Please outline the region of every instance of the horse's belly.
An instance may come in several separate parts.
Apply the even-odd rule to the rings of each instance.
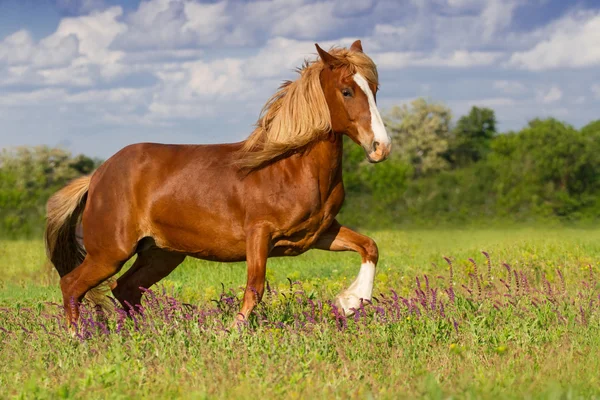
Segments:
[[[246,244],[243,235],[243,231],[238,230],[230,225],[221,224],[216,226],[203,226],[187,227],[184,225],[177,227],[173,227],[157,226],[156,232],[152,235],[158,247],[185,254],[196,258],[214,261],[228,262],[245,260],[246,254]]]
[[[221,262],[238,262],[245,261],[246,257],[245,252],[237,252],[225,253],[221,251],[219,252],[199,251],[201,252],[187,254],[188,256],[199,259],[203,260]]]
[[[333,221],[335,216],[332,214],[326,214],[325,216],[319,215],[314,218],[310,219],[299,225],[297,229],[293,229],[277,238],[274,242],[274,247],[271,253],[272,256],[293,256],[301,254],[314,247],[319,238],[329,227]]]

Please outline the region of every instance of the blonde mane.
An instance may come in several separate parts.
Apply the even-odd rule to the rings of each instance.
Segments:
[[[255,169],[280,156],[303,148],[312,142],[327,135],[331,130],[331,119],[328,106],[320,82],[320,74],[324,66],[322,60],[318,59],[311,62],[305,61],[304,65],[296,71],[301,75],[297,80],[284,82],[276,93],[267,101],[262,110],[254,131],[243,143],[238,161],[238,165],[243,168]],[[344,68],[347,75],[362,74],[369,83],[378,85],[378,77],[376,67],[372,60],[362,52],[353,51],[343,48],[334,48],[328,52],[339,61],[335,68]]]

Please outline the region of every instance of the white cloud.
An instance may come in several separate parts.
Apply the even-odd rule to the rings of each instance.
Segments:
[[[333,11],[334,7],[334,3],[328,2],[318,2],[314,3],[307,3],[294,10],[283,18],[277,21],[271,32],[276,35],[287,35],[304,39],[315,38],[323,34],[335,31],[341,24],[342,20],[334,16]]]
[[[558,101],[562,98],[563,94],[562,90],[556,86],[553,86],[546,91],[539,91],[537,97],[538,101],[544,104],[548,104],[553,103]]]
[[[336,16],[354,16],[363,17],[369,14],[376,2],[376,0],[334,0],[333,3],[334,6],[333,11]]]
[[[57,85],[70,86],[91,86],[94,82],[94,77],[90,72],[87,65],[75,64],[65,68],[55,68],[41,69],[36,72],[37,77],[41,78],[42,84],[53,86]]]
[[[451,7],[462,8],[466,7],[470,7],[474,5],[480,4],[483,3],[479,0],[447,0],[447,4]]]
[[[73,35],[68,35],[61,37],[49,37],[36,44],[28,31],[20,30],[9,36],[0,42],[0,63],[4,63],[8,65],[30,65],[43,67],[48,66],[57,66],[66,65],[78,55],[78,51],[79,43],[77,37]]]
[[[29,32],[21,30],[5,38],[0,44],[0,62],[10,65],[21,64],[25,64],[29,62],[35,50],[33,40]]]
[[[476,100],[473,104],[474,106],[476,102],[476,104],[482,107],[490,107],[488,108],[507,106],[512,106],[516,103],[513,98],[505,97],[497,97],[495,98],[487,98]]]
[[[211,42],[218,39],[217,34],[225,29],[231,18],[226,13],[226,9],[227,3],[225,2],[210,4],[203,4],[190,2],[185,3],[184,10],[188,20],[182,28],[184,32],[188,30],[195,33],[204,40]]]
[[[207,63],[202,61],[189,62],[156,73],[161,82],[155,87],[152,96],[152,101],[148,108],[151,117],[171,119],[176,118],[194,119],[209,115],[214,115],[218,105],[228,101],[231,106],[239,101],[243,101],[252,96],[254,89],[249,80],[247,80],[242,69],[242,61],[237,59],[223,59]]]
[[[452,109],[460,114],[468,113],[466,112],[474,106],[481,107],[493,108],[492,109],[498,108],[502,108],[513,107],[517,104],[517,100],[509,97],[491,97],[487,98],[480,98],[465,100],[454,101],[450,102]]]
[[[341,27],[346,17],[351,18],[358,10],[365,9],[365,4],[358,2],[345,8],[350,14],[336,13],[343,7],[332,1],[282,0],[267,0],[252,2],[237,2],[230,0],[223,0],[212,3],[207,3],[191,0],[151,0],[140,4],[137,10],[127,16],[128,30],[120,35],[115,42],[114,47],[128,50],[157,48],[168,49],[202,46],[210,47],[215,46],[222,47],[252,45],[262,41],[265,37],[280,36],[299,39],[314,39],[325,33],[334,33]]]
[[[544,28],[536,35],[543,35],[542,39],[530,50],[514,53],[510,59],[509,64],[511,66],[537,71],[553,68],[569,68],[588,67],[600,65],[600,14],[588,12],[571,14]]]
[[[516,5],[515,1],[507,0],[493,0],[488,2],[481,14],[481,18],[483,26],[483,38],[488,41],[493,38],[496,33],[505,30],[510,25]]]
[[[504,50],[519,42],[520,38],[516,40],[510,37],[508,33],[515,13],[519,4],[524,4],[523,0],[416,0],[412,2],[416,6],[412,10],[405,6],[401,8],[407,16],[386,24],[404,28],[405,33],[401,35],[396,35],[396,40],[390,40],[390,36],[383,38],[380,44],[382,48],[392,48],[398,50],[436,50],[440,52],[447,53],[455,50],[478,51],[491,47],[498,50]],[[399,9],[398,2],[391,2]]]
[[[27,92],[4,94],[0,95],[0,106],[6,106],[11,107],[27,105],[27,106],[38,105],[45,102],[52,101],[59,101],[65,97],[67,92],[63,89],[56,89],[43,89]]]
[[[407,33],[407,28],[402,26],[398,26],[390,24],[376,24],[374,30],[373,34],[376,36],[390,35],[397,36],[401,36]]]
[[[305,58],[316,53],[316,49],[313,43],[280,37],[277,37],[269,40],[265,46],[254,56],[248,60],[246,66],[248,73],[253,76],[261,78],[274,77],[282,74],[284,70],[290,71],[299,66]]]
[[[134,104],[139,102],[147,94],[147,90],[130,88],[115,88],[117,89],[93,90],[89,90],[72,94],[65,96],[65,102],[75,104],[98,103],[110,103],[114,104],[119,103],[127,103]]]
[[[242,69],[242,61],[238,59],[222,59],[210,63],[198,62],[184,64],[182,69],[188,74],[188,78],[185,84],[195,95],[206,96],[227,96],[235,93],[242,98],[251,88],[250,84],[244,80]]]
[[[526,90],[526,86],[522,83],[518,81],[512,80],[497,80],[493,82],[493,88],[500,90],[505,93],[510,94],[516,94],[524,92]]]
[[[442,67],[461,68],[490,65],[499,59],[504,54],[493,52],[470,52],[462,50],[457,50],[447,55],[443,54],[430,54],[419,52],[392,52],[380,53],[373,56],[377,59],[378,68],[383,69],[395,69],[409,67]]]
[[[366,51],[379,66],[382,88],[378,101],[386,108],[424,94],[454,107],[458,116],[474,104],[498,109],[498,120],[521,126],[534,116],[563,112],[569,105],[578,120],[597,113],[600,88],[589,71],[574,72],[567,69],[586,64],[598,51],[590,43],[600,43],[594,33],[599,21],[596,13],[572,14],[531,32],[513,30],[513,17],[524,0],[411,0],[398,7],[398,0],[210,0],[143,0],[135,10],[125,11],[120,7],[105,7],[103,0],[58,0],[71,17],[62,19],[53,33],[39,40],[25,28],[0,39],[0,115],[11,130],[33,139],[37,124],[52,125],[52,138],[80,141],[102,145],[99,136],[109,133],[120,144],[133,140],[222,141],[222,134],[236,140],[249,133],[261,107],[283,79],[296,79],[295,68],[316,56],[315,41],[325,48],[348,45],[360,38]],[[539,56],[543,65],[557,65],[566,69],[560,76],[541,71],[533,75],[520,69],[530,69]],[[239,132],[221,130],[226,125],[239,127]],[[411,67],[410,76],[398,69]],[[549,50],[543,47],[546,42],[553,44]],[[570,88],[564,96],[560,87]]]
[[[600,99],[600,84],[596,83],[591,86],[591,90],[593,94],[596,99]]]
[[[123,32],[128,28],[118,20],[124,11],[119,7],[112,7],[101,11],[95,11],[88,15],[62,19],[54,33],[35,43],[29,32],[21,30],[5,38],[0,44],[0,64],[21,66],[25,68],[9,68],[6,75],[0,78],[0,84],[20,84],[82,86],[91,86],[98,80],[109,79],[119,74],[123,67],[118,63],[123,56],[123,52],[110,50],[109,47],[117,35]]]
[[[62,9],[75,14],[81,14],[90,12],[94,10],[104,8],[105,4],[104,0],[56,0],[57,6]]]
[[[314,41],[289,39],[284,37],[276,37],[269,40],[263,48],[255,55],[247,59],[244,66],[249,76],[255,78],[269,78],[282,76],[290,78],[295,76],[291,74],[296,68],[300,67],[305,59],[315,59],[317,53]],[[334,41],[319,41],[319,46],[325,49],[335,46],[350,46],[355,39],[349,38],[342,38]]]
[[[41,41],[36,52],[33,57],[33,65],[38,66],[63,66],[67,65],[78,56],[79,52],[80,41],[76,35],[72,34],[61,36],[49,37]]]
[[[127,49],[169,49],[210,44],[220,41],[227,35],[227,30],[231,21],[231,16],[227,14],[227,2],[223,1],[211,4],[205,4],[193,1],[171,0],[151,0],[140,3],[137,10],[127,16],[128,27],[127,31],[121,33],[115,43],[116,47]]]
[[[117,19],[124,13],[121,7],[112,7],[101,12],[94,12],[89,15],[71,18],[66,18],[61,21],[55,33],[41,42],[54,42],[68,36],[73,35],[79,40],[79,52],[85,57],[87,62],[98,64],[115,63],[122,55],[122,53],[109,50],[109,46],[117,36],[127,30],[126,25]]]

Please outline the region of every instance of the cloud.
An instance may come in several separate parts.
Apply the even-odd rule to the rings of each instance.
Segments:
[[[371,12],[376,4],[376,0],[334,0],[333,5],[333,11],[334,15],[344,17],[363,17]]]
[[[378,21],[381,26],[375,26],[373,33],[381,40],[379,44],[383,48],[403,50],[436,51],[446,53],[456,50],[473,51],[481,51],[487,47],[492,47],[497,50],[506,49],[508,44],[513,44],[519,40],[510,39],[508,34],[516,11],[523,1],[519,0],[415,0],[399,5],[397,1],[381,1],[375,9],[381,20],[386,20],[385,25]],[[394,33],[394,27],[401,28]],[[387,4],[386,8],[381,4]]]
[[[378,37],[385,36],[401,36],[407,34],[407,28],[402,26],[398,26],[390,24],[376,24],[374,30],[373,34]]]
[[[272,29],[273,34],[287,36],[304,39],[315,38],[334,31],[341,25],[342,19],[335,17],[333,12],[335,3],[330,2],[317,2],[304,4],[288,14],[288,15],[276,22]]]
[[[493,82],[493,87],[505,93],[510,94],[518,94],[523,92],[526,90],[526,86],[522,83],[518,81],[510,80],[497,80]]]
[[[351,18],[359,12],[363,12],[373,5],[373,1],[357,1],[345,3],[330,1],[284,0],[267,0],[252,2],[244,2],[232,0],[224,0],[208,3],[189,0],[151,0],[141,3],[137,10],[127,16],[128,30],[120,35],[112,47],[131,51],[156,48],[167,49],[198,47],[233,47],[259,44],[275,36],[285,36],[291,39],[314,39],[323,35],[337,32],[347,18]]]
[[[462,50],[458,50],[448,54],[430,54],[418,52],[387,52],[374,55],[377,58],[378,68],[383,69],[396,69],[410,67],[441,67],[462,68],[491,65],[504,55],[502,53],[490,52],[470,52]]]
[[[118,35],[127,30],[126,24],[117,20],[122,16],[123,12],[122,8],[117,6],[109,8],[101,12],[94,12],[89,15],[63,19],[60,23],[55,33],[51,35],[42,41],[54,42],[71,35],[75,36],[79,42],[79,51],[81,55],[85,57],[85,62],[99,64],[112,63],[117,61],[122,55],[121,53],[109,50],[109,46]]]
[[[225,2],[210,4],[190,3],[185,3],[184,9],[189,21],[182,27],[183,31],[192,31],[201,38],[207,38],[208,42],[217,39],[210,36],[221,31],[227,26],[231,19],[226,13],[226,9],[227,3]]]
[[[315,41],[323,47],[346,46],[360,38],[368,55],[378,64],[382,86],[378,100],[385,108],[425,94],[435,100],[450,104],[458,116],[474,104],[497,109],[499,122],[513,127],[527,123],[525,119],[573,108],[567,118],[582,122],[600,108],[600,87],[589,70],[575,72],[573,68],[595,64],[598,12],[573,12],[532,30],[516,27],[514,19],[525,0],[410,0],[399,5],[398,0],[142,0],[135,8],[107,7],[113,0],[60,0],[59,14],[70,15],[57,23],[55,31],[39,39],[40,32],[23,22],[22,29],[0,38],[0,117],[14,135],[0,140],[0,146],[16,142],[69,141],[75,147],[99,155],[134,140],[152,140],[196,142],[237,140],[248,134],[263,104],[284,80],[296,78],[295,68],[316,56]],[[544,66],[534,74],[527,72],[540,63]],[[564,68],[559,76],[549,68]],[[528,12],[537,8],[527,2]]]
[[[0,106],[15,107],[24,105],[31,106],[38,105],[44,102],[51,101],[55,101],[65,97],[67,92],[63,89],[53,89],[43,89],[27,92],[4,94],[0,95]]]
[[[0,44],[0,69],[4,65],[9,67],[0,81],[0,85],[14,84],[41,85],[91,86],[97,81],[113,77],[121,72],[122,67],[118,62],[123,56],[122,52],[110,50],[109,46],[117,35],[126,30],[126,26],[117,19],[124,13],[120,7],[112,7],[102,11],[95,11],[88,15],[62,19],[54,33],[35,43],[29,32],[21,30],[5,38]]]
[[[600,14],[596,12],[579,12],[567,16],[544,28],[534,34],[543,37],[534,47],[528,50],[514,53],[509,61],[509,66],[536,71],[555,68],[575,68],[588,67],[600,65],[600,24]]]
[[[512,20],[513,14],[517,6],[516,1],[506,0],[493,0],[488,2],[481,14],[482,28],[482,36],[484,40],[489,41],[499,32],[503,31],[508,28]]]
[[[56,4],[58,8],[71,14],[76,15],[88,13],[94,10],[105,8],[105,4],[104,0],[56,0]]]
[[[452,102],[452,106],[461,111],[461,113],[466,113],[471,107],[476,106],[478,107],[497,108],[513,107],[518,103],[515,99],[508,97],[490,97],[488,98],[481,98],[465,100],[456,101]]]
[[[476,5],[481,4],[482,2],[478,0],[447,0],[447,5],[451,7],[459,8],[472,7]]]
[[[27,64],[30,61],[35,50],[33,40],[29,32],[21,30],[5,38],[0,44],[0,62],[9,65]]]
[[[291,71],[300,65],[305,58],[317,52],[313,43],[280,37],[275,37],[267,42],[265,46],[254,56],[249,58],[246,65],[248,73],[255,77],[262,78],[275,77],[280,75],[283,70]]]
[[[562,98],[563,94],[562,90],[556,86],[552,86],[551,88],[546,91],[542,91],[538,92],[537,99],[540,102],[544,104],[548,104],[553,103],[558,101]]]
[[[316,52],[315,41],[289,39],[284,37],[275,37],[267,42],[264,47],[259,50],[257,54],[248,58],[244,64],[248,76],[252,78],[262,78],[285,77],[292,78],[296,77],[292,73],[295,69],[301,66],[305,59],[316,59]],[[320,47],[327,49],[333,46],[350,46],[355,39],[349,38],[343,38],[333,41],[329,40],[325,41],[319,41]]]
[[[39,67],[59,66],[66,65],[78,55],[79,41],[75,35],[68,35],[61,37],[49,37],[36,44],[28,31],[20,30],[9,36],[0,42],[0,63],[4,63],[8,65],[31,65]]]
[[[114,44],[115,48],[130,50],[148,49],[159,48],[164,50],[192,46],[202,46],[220,41],[227,35],[229,26],[232,19],[227,13],[227,2],[223,1],[210,4],[187,1],[159,0],[151,0],[140,4],[137,10],[127,16],[128,29],[120,34]]]

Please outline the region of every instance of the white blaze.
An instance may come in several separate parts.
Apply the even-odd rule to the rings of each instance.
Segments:
[[[374,140],[378,142],[382,145],[389,145],[391,141],[379,112],[372,92],[367,81],[360,73],[356,73],[353,77],[354,80],[367,97],[371,116],[371,126],[374,136]]]

